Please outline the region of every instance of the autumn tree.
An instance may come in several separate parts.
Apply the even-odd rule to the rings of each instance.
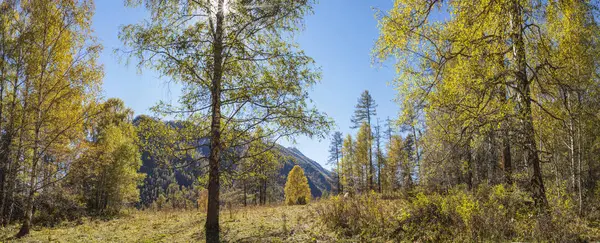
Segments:
[[[377,123],[375,127],[373,128],[375,129],[374,136],[374,143],[376,148],[375,155],[376,153],[377,167],[377,171],[376,175],[377,179],[378,191],[380,194],[382,191],[382,169],[385,164],[385,158],[381,146],[382,148],[382,136],[381,127],[379,123],[379,119],[377,119]]]
[[[90,139],[85,146],[86,150],[71,170],[71,183],[80,189],[88,209],[96,215],[116,214],[123,205],[137,202],[139,198],[138,184],[142,179],[142,174],[138,173],[141,164],[135,128],[132,123],[133,111],[125,107],[123,101],[116,99],[110,99],[101,104],[99,114],[92,119],[87,126]]]
[[[341,166],[340,162],[343,158],[342,148],[343,146],[343,140],[341,132],[337,131],[332,135],[329,150],[329,163],[333,163],[335,166],[335,170],[337,185],[337,190],[338,194],[343,192],[343,187],[341,183],[341,178],[343,173],[343,169]]]
[[[92,12],[92,2],[40,0],[42,1],[25,1],[14,3],[12,7],[21,12],[23,28],[21,33],[27,52],[23,62],[24,68],[22,73],[18,78],[24,82],[24,94],[22,103],[27,105],[23,109],[21,131],[22,141],[31,141],[22,145],[22,157],[26,161],[25,168],[28,179],[25,200],[23,224],[17,236],[21,237],[29,233],[33,216],[35,196],[37,192],[63,178],[66,173],[62,169],[73,162],[77,156],[78,145],[84,139],[83,126],[86,117],[93,116],[95,111],[89,109],[99,88],[102,72],[100,66],[95,62],[101,47],[95,43],[90,29]]]
[[[384,172],[385,176],[385,192],[391,192],[397,190],[403,183],[405,187],[407,185],[403,178],[404,172],[402,169],[407,160],[402,137],[398,135],[394,135],[389,139],[391,139],[387,146],[387,155],[386,164]]]
[[[355,146],[355,142],[349,133],[343,141],[342,148],[342,156],[341,165],[342,171],[341,176],[342,174],[341,182],[346,192],[352,193],[356,192],[357,188],[357,179],[355,171],[356,171]]]
[[[288,175],[284,190],[285,192],[285,201],[287,205],[301,205],[306,204],[310,201],[311,195],[311,191],[308,182],[308,180],[304,174],[304,170],[299,166],[295,165]]]
[[[381,33],[375,52],[380,61],[392,56],[398,58],[397,67],[403,84],[398,84],[403,100],[409,112],[424,112],[428,115],[411,117],[426,117],[425,125],[439,127],[437,137],[448,136],[447,147],[462,148],[452,157],[464,157],[460,160],[470,161],[488,144],[501,147],[506,181],[510,183],[514,166],[511,153],[517,153],[529,170],[530,178],[526,184],[539,208],[547,208],[541,155],[546,143],[539,142],[540,128],[537,120],[539,115],[557,118],[548,107],[558,99],[552,92],[560,84],[575,84],[568,79],[555,76],[569,67],[575,67],[574,63],[558,61],[555,45],[548,43],[561,43],[560,39],[554,36],[558,31],[549,27],[557,22],[550,17],[556,9],[562,15],[570,15],[566,2],[558,1],[543,2],[510,0],[491,2],[472,1],[398,0],[390,12],[380,14]],[[435,21],[431,15],[437,11],[450,16],[446,21]],[[591,2],[581,2],[582,8],[576,8],[581,12],[591,13]],[[588,18],[587,26],[597,26],[592,18]],[[593,36],[592,32],[581,32],[582,36]],[[591,42],[582,41],[577,43],[590,46]],[[583,57],[580,52],[574,51],[573,56]],[[579,25],[583,31],[585,25],[580,21]],[[491,159],[485,162],[493,164],[495,160]],[[502,142],[494,142],[498,136]]]
[[[363,122],[358,132],[356,140],[354,159],[355,159],[355,174],[358,175],[358,180],[359,186],[361,191],[366,191],[371,190],[372,185],[370,184],[373,178],[373,171],[372,165],[369,160],[369,155],[371,150],[372,144],[372,139],[370,126],[365,122]]]
[[[376,111],[377,105],[370,94],[368,90],[365,90],[358,99],[358,103],[356,104],[354,113],[351,118],[352,126],[351,128],[357,128],[361,127],[363,123],[366,123],[369,128],[369,131],[371,131],[371,119],[376,115]],[[368,176],[367,181],[369,189],[374,190],[374,185],[373,181],[374,169],[372,147],[368,147]],[[372,134],[370,132],[366,140],[372,141]]]
[[[307,88],[317,82],[320,77],[314,66],[314,61],[297,48],[288,36],[301,28],[302,16],[311,11],[312,1],[293,1],[289,0],[267,1],[234,1],[218,0],[184,1],[128,0],[127,4],[134,7],[143,3],[150,13],[150,21],[123,27],[120,36],[127,48],[120,52],[130,57],[136,57],[140,67],[148,67],[156,70],[184,87],[179,106],[173,106],[162,103],[157,108],[161,113],[178,115],[183,119],[190,119],[196,122],[211,121],[203,133],[210,138],[208,190],[209,194],[206,227],[206,242],[219,242],[219,211],[220,165],[225,149],[245,146],[248,141],[237,141],[235,137],[244,137],[257,126],[263,125],[266,134],[277,138],[301,133],[312,137],[320,134],[329,124],[324,115],[309,106]]]

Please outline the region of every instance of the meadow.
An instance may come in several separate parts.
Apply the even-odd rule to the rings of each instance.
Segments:
[[[142,211],[131,209],[123,212],[118,218],[106,220],[84,218],[79,222],[66,222],[54,228],[34,227],[29,236],[17,240],[11,237],[15,235],[18,230],[17,225],[0,229],[0,242],[126,242],[204,242],[204,230],[205,214],[197,210],[154,211],[150,210]],[[299,242],[334,241],[334,233],[325,233],[323,226],[314,215],[314,208],[317,204],[290,206],[279,205],[265,206],[254,206],[238,208],[225,208],[221,213],[221,230],[224,242]]]

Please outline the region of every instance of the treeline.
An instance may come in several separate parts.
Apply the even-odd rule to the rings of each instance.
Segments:
[[[393,190],[400,186],[406,189],[415,184],[431,191],[443,192],[461,184],[470,190],[484,184],[515,186],[530,193],[532,203],[544,212],[549,207],[548,196],[552,192],[554,198],[566,195],[575,203],[580,216],[597,208],[600,172],[599,154],[600,120],[598,113],[600,102],[600,29],[598,23],[598,3],[594,1],[425,1],[397,0],[394,8],[386,12],[378,12],[381,34],[375,48],[375,59],[382,61],[392,58],[396,60],[399,76],[395,84],[399,91],[398,101],[402,109],[400,117],[393,123],[403,136],[388,136],[387,156],[380,152],[380,129],[372,125],[368,115],[355,138],[348,136],[344,141],[338,133],[333,139],[332,157],[337,163],[340,191]],[[357,108],[357,114],[368,114],[369,95],[363,95]],[[373,177],[382,181],[374,188]],[[448,16],[440,19],[435,15]]]
[[[135,130],[131,123],[133,113],[120,100],[114,99],[103,101],[99,95],[103,70],[96,60],[102,48],[91,34],[92,4],[87,2],[41,0],[37,1],[1,1],[0,6],[0,213],[0,225],[6,225],[18,221],[23,223],[18,236],[27,235],[34,219],[44,223],[51,223],[66,219],[72,219],[84,214],[94,215],[116,212],[124,203],[138,201],[137,183],[141,177],[138,173],[140,158],[136,143]]]
[[[354,194],[372,191],[388,194],[395,192],[401,189],[410,190],[417,178],[418,146],[415,141],[411,128],[408,124],[400,124],[395,120],[386,117],[384,128],[380,123],[380,119],[376,118],[377,112],[377,104],[369,92],[365,90],[358,100],[354,114],[351,119],[353,129],[359,128],[354,138],[351,134],[345,136],[340,132],[334,132],[331,138],[329,162],[334,164],[334,170],[337,193],[345,193]]]

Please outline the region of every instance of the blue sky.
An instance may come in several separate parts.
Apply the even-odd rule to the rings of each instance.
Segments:
[[[378,104],[377,112],[383,124],[386,117],[397,117],[399,107],[392,101],[396,94],[394,87],[387,85],[395,76],[394,68],[389,65],[384,66],[372,63],[371,52],[375,41],[379,34],[373,8],[386,10],[392,6],[392,0],[371,1],[357,0],[320,0],[314,9],[314,14],[305,17],[305,30],[298,35],[297,41],[305,52],[315,60],[322,70],[322,78],[321,83],[313,87],[310,93],[314,105],[334,119],[337,125],[335,129],[343,132],[344,136],[349,133],[355,134],[356,130],[350,129],[350,118],[353,113],[357,99],[363,90],[369,90]],[[125,101],[126,105],[132,108],[136,114],[152,114],[148,109],[160,100],[177,101],[179,91],[177,87],[168,84],[167,80],[151,70],[144,70],[140,73],[135,65],[124,65],[112,51],[123,46],[117,37],[120,26],[131,23],[137,23],[148,16],[143,8],[126,8],[122,0],[96,0],[96,11],[93,21],[94,33],[105,48],[99,60],[104,65],[105,73],[103,88],[105,97],[117,97]],[[285,146],[294,146],[307,156],[327,168],[332,168],[327,164],[329,140],[312,140],[305,137],[296,137],[296,144],[292,144],[288,141],[280,141]]]

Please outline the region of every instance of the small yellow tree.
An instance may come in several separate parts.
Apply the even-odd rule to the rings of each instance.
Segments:
[[[302,205],[308,203],[311,197],[311,193],[307,178],[306,177],[303,170],[299,165],[295,165],[288,175],[286,184],[284,189],[285,195],[285,203],[288,205],[293,205],[298,204]]]

